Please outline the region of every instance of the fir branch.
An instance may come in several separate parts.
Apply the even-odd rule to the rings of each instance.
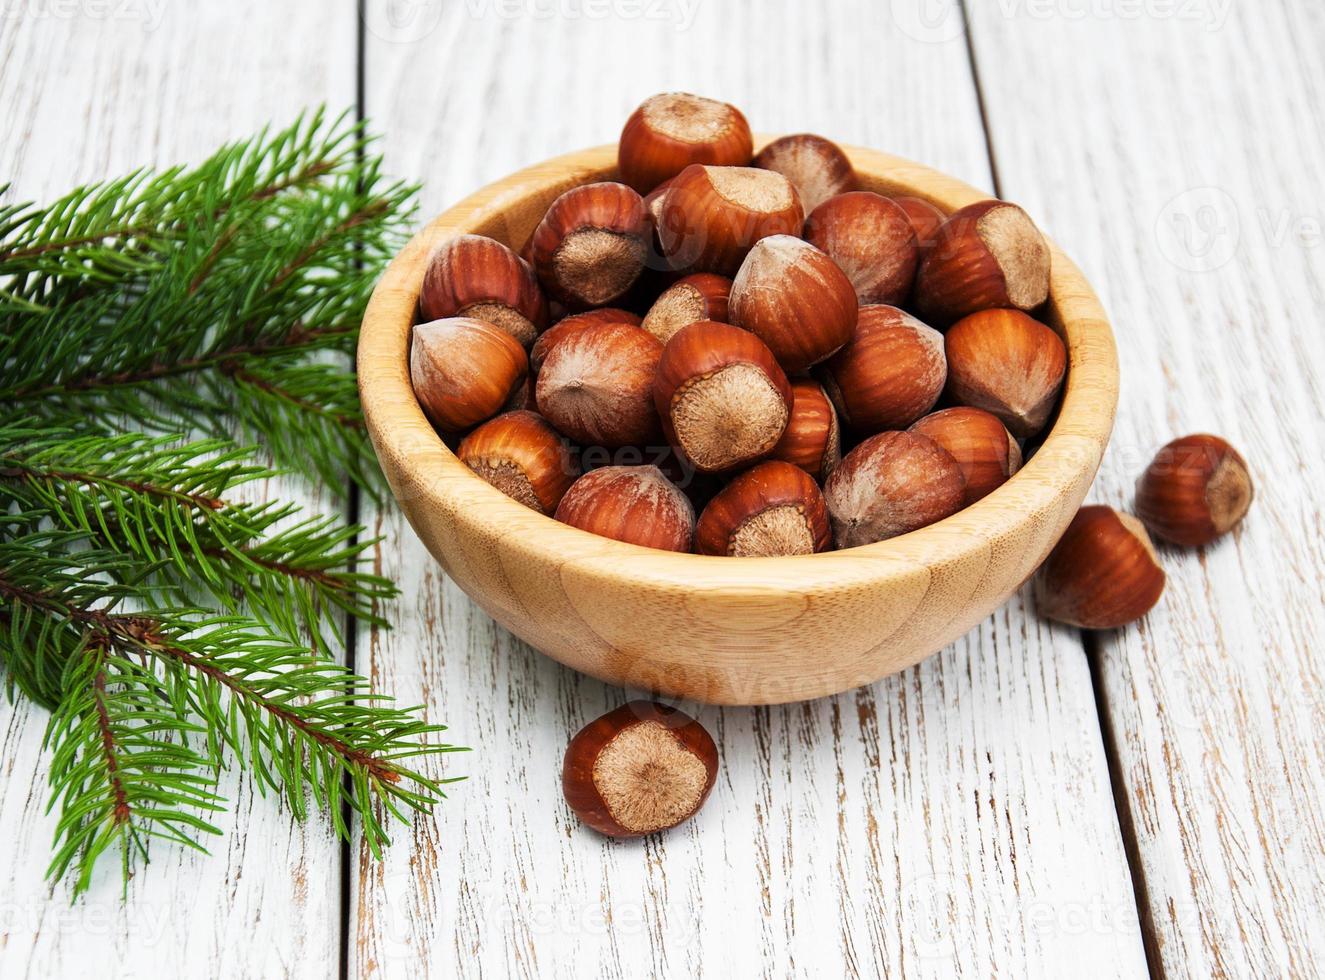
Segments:
[[[385,178],[360,129],[344,118],[329,124],[317,112],[284,130],[224,148],[195,168],[145,173],[74,192],[46,208],[0,207],[0,315],[8,328],[0,336],[0,401],[21,405],[28,415],[56,421],[74,413],[108,431],[177,431],[180,418],[199,414],[209,435],[273,442],[284,438],[294,417],[321,416],[298,432],[302,451],[287,458],[306,475],[335,485],[346,476],[374,497],[380,488],[345,362],[328,371],[315,371],[308,354],[319,351],[351,356],[358,322],[382,264],[401,244],[400,222],[411,212],[414,189]]]
[[[374,495],[381,483],[366,438],[350,362],[362,311],[383,263],[399,248],[414,189],[386,179],[359,126],[315,112],[288,127],[223,147],[196,167],[141,172],[72,192],[48,206],[0,203],[0,654],[7,688],[50,708],[51,807],[59,810],[51,872],[85,889],[102,854],[119,847],[125,880],[156,839],[199,849],[225,799],[216,792],[219,772],[236,761],[303,818],[310,798],[348,838],[347,811],[375,854],[388,839],[383,814],[403,817],[440,799],[443,782],[417,773],[408,760],[455,749],[434,740],[445,729],[381,698],[336,660],[346,622],[384,624],[377,607],[396,593],[389,580],[353,570],[374,542],[338,519],[302,514],[294,504],[246,502],[245,487],[279,472],[258,460],[257,442],[276,464],[340,491],[347,479]]]

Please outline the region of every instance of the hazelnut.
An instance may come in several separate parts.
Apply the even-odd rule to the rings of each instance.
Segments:
[[[667,479],[655,465],[608,466],[593,470],[577,479],[565,494],[555,512],[556,520],[589,532],[644,547],[681,552],[690,551],[695,519],[693,508],[685,494]]]
[[[641,700],[630,702],[588,724],[575,735],[565,752],[562,781],[564,797],[572,810],[589,827],[610,837],[635,837],[667,829],[689,819],[704,803],[714,785],[719,757],[713,739],[699,722],[671,706]]]
[[[664,346],[641,328],[625,323],[592,323],[570,331],[545,353],[537,378],[536,401],[539,411],[563,433],[581,443],[611,447],[647,444],[658,435],[658,420],[653,405],[653,382]]]
[[[735,468],[767,455],[777,445],[786,428],[792,408],[792,394],[788,380],[767,347],[755,335],[733,326],[702,320],[677,332],[663,350],[653,389],[654,403],[669,441],[699,472],[719,472]]]
[[[656,229],[661,223],[663,200],[665,195],[670,188],[675,178],[666,179],[642,197],[645,207],[656,233]]]
[[[1174,544],[1197,547],[1210,543],[1236,526],[1246,514],[1254,495],[1251,477],[1244,459],[1228,442],[1214,435],[1198,434],[1174,440],[1161,449],[1138,481],[1136,496],[1136,509],[1139,517],[1152,534]]]
[[[545,515],[551,515],[578,474],[563,437],[544,419],[532,411],[518,410],[501,415],[480,425],[461,442],[457,452],[457,457],[480,477],[509,497]]]
[[[1046,301],[1049,291],[1050,255],[1046,241],[1027,214],[1017,205],[991,200],[971,205],[954,212],[940,228],[935,244],[926,251],[917,273],[914,296],[918,313],[929,322],[944,325],[971,313],[994,308],[1034,309]]]
[[[689,324],[703,320],[726,322],[728,315],[728,300],[732,280],[709,273],[699,273],[681,279],[663,292],[654,303],[642,321],[642,327],[665,344],[677,331]]]
[[[895,201],[864,190],[837,195],[822,203],[811,212],[804,226],[804,239],[831,257],[851,282],[861,305],[878,304],[898,305],[909,296],[917,268],[919,252],[913,226],[905,211]]]
[[[435,426],[444,431],[457,432],[466,429],[501,412],[526,379],[528,359],[523,347],[510,333],[484,320],[465,317],[455,317],[417,324],[413,328],[409,364],[412,386],[421,406]]]
[[[628,119],[621,134],[618,150],[618,168],[622,180],[642,195],[694,163],[723,166],[743,166],[749,163],[753,152],[753,142],[749,125],[742,113],[729,104],[685,93],[667,93],[653,96],[645,100]]]
[[[938,238],[938,233],[948,216],[936,206],[925,199],[907,196],[895,196],[890,199],[906,213],[916,237],[919,257],[923,254],[934,245]]]
[[[1048,618],[1087,629],[1113,629],[1141,618],[1160,600],[1166,580],[1153,546],[1142,524],[1134,517],[1103,506],[1083,506],[1037,574],[1037,610]]]
[[[925,416],[910,427],[909,431],[927,436],[952,455],[961,469],[966,481],[966,491],[963,506],[967,506],[986,496],[1007,481],[1021,466],[1022,454],[1019,444],[995,416],[981,409],[966,407],[954,407]]]
[[[783,461],[766,461],[739,475],[713,498],[704,510],[696,524],[695,547],[699,554],[744,557],[760,557],[810,554],[828,550],[832,542],[831,530],[823,495],[815,481],[801,468]]]
[[[821,386],[811,379],[794,379],[790,381],[793,397],[792,411],[786,430],[771,454],[771,458],[785,461],[800,467],[816,480],[826,479],[840,462],[840,432],[836,410]]]
[[[503,411],[507,412],[527,409],[532,410],[535,406],[535,378],[531,370],[520,384],[516,387],[503,407]]]
[[[731,322],[759,336],[769,347],[785,371],[799,372],[831,356],[850,340],[856,328],[858,305],[853,286],[831,258],[810,244],[789,235],[777,235],[760,240],[743,263],[733,283],[728,307]]]
[[[823,137],[811,134],[794,134],[774,140],[756,155],[752,165],[780,173],[788,179],[795,188],[807,213],[812,211],[829,198],[855,190],[858,183],[850,160],[837,144]]]
[[[599,182],[572,188],[556,198],[531,238],[531,256],[539,279],[549,293],[571,308],[602,306],[615,302],[628,293],[644,268],[652,228],[641,196],[624,183]]]
[[[641,317],[628,311],[612,307],[605,307],[564,317],[540,335],[529,351],[531,374],[537,375],[548,352],[558,343],[572,332],[594,324],[615,323],[639,326],[641,322]]]
[[[477,235],[467,234],[445,241],[432,255],[425,273],[419,299],[420,319],[424,322],[459,316],[485,320],[505,330],[527,347],[547,324],[548,306],[533,271],[510,249],[493,239]]]
[[[848,548],[884,540],[930,525],[958,511],[964,505],[965,481],[957,461],[934,441],[922,435],[905,432],[886,432],[870,437],[850,452],[827,480],[824,491],[838,548]]]
[[[1017,310],[998,309],[972,314],[951,327],[944,338],[948,366],[947,395],[958,404],[985,409],[998,417],[1015,437],[1024,439],[1039,433],[1054,410],[1067,367],[1067,350],[1058,335],[1050,328]]]
[[[769,235],[799,235],[805,218],[798,197],[788,180],[775,172],[746,167],[695,166],[688,167],[674,179],[662,200],[658,237],[670,267],[684,272],[707,271],[729,276],[735,273],[754,244]]]
[[[905,428],[931,409],[943,391],[947,375],[943,335],[898,308],[876,304],[859,309],[857,328],[850,342],[822,365],[817,373],[845,424],[860,434]]]

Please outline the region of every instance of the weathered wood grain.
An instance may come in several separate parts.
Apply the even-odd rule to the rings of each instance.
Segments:
[[[557,666],[498,628],[444,577],[397,513],[376,514],[379,569],[399,580],[406,594],[390,611],[396,630],[362,634],[358,660],[378,685],[453,725],[449,740],[477,748],[471,756],[447,756],[438,771],[467,777],[433,818],[419,818],[379,865],[361,851],[353,884],[350,968],[354,976],[713,976],[870,974],[1056,976],[1088,966],[1098,975],[1137,976],[1146,966],[1080,637],[1037,624],[1018,599],[953,648],[896,678],[832,699],[772,709],[695,709],[718,740],[724,766],[712,798],[697,820],[655,841],[610,843],[580,828],[559,797],[560,756],[572,731],[627,695]],[[416,21],[368,23],[366,112],[383,132],[390,168],[426,181],[422,212],[427,218],[482,184],[552,154],[613,140],[630,109],[651,92],[680,87],[735,101],[763,131],[814,130],[918,159],[984,187],[991,182],[958,9],[902,27],[878,4],[623,4],[600,16],[562,14],[503,16],[510,6],[477,3],[415,6]]]
[[[0,180],[12,180],[14,199],[45,199],[86,181],[118,175],[138,166],[198,160],[222,141],[245,136],[267,121],[285,122],[310,103],[354,104],[355,18],[351,4],[333,9],[312,0],[277,5],[255,2],[187,6],[146,3],[9,5],[0,16],[0,92],[4,93],[5,132],[0,142]],[[219,817],[226,836],[211,841],[211,857],[155,842],[150,863],[135,876],[122,900],[118,864],[110,854],[87,896],[71,906],[67,885],[45,882],[55,816],[47,814],[46,758],[41,750],[45,711],[4,701],[0,708],[0,971],[5,978],[85,976],[332,976],[339,963],[341,850],[323,821],[297,825],[275,798],[259,796],[248,779],[227,775],[220,790],[232,801],[234,813]],[[279,480],[252,489],[255,496],[301,497],[311,509],[341,507],[334,494],[307,494],[299,481]]]
[[[1325,146],[1324,12],[1318,3],[1289,3],[1155,5],[1142,15],[1032,16],[1028,5],[1007,17],[993,4],[971,5],[977,60],[1004,192],[1042,215],[1091,276],[1111,313],[1123,355],[1123,390],[1113,449],[1096,489],[1097,499],[1128,507],[1137,475],[1155,449],[1174,436],[1194,431],[1220,432],[1246,453],[1257,480],[1257,499],[1244,526],[1228,540],[1199,552],[1164,551],[1170,578],[1166,599],[1141,627],[1098,638],[1096,652],[1148,902],[1142,913],[1167,976],[1314,976],[1325,959],[1325,818],[1325,707],[1321,639],[1325,632],[1325,535],[1317,493],[1325,477],[1325,429],[1320,423],[1325,367],[1319,329],[1325,310],[1325,220],[1320,189]]]

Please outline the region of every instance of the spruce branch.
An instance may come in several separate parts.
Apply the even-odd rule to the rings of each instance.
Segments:
[[[375,495],[381,482],[367,443],[349,359],[367,298],[412,209],[413,189],[386,179],[360,127],[317,111],[286,127],[223,147],[198,166],[136,173],[72,192],[45,207],[0,202],[0,630],[0,661],[9,695],[28,697],[52,710],[45,741],[51,754],[51,807],[59,810],[51,873],[85,890],[100,856],[118,847],[125,879],[158,840],[199,848],[226,802],[216,791],[220,771],[238,763],[303,819],[312,801],[345,837],[350,813],[374,854],[388,840],[383,817],[427,808],[441,798],[444,782],[415,771],[410,760],[456,749],[437,740],[443,729],[371,692],[363,679],[336,662],[347,622],[386,624],[378,609],[396,593],[388,579],[355,570],[375,542],[338,518],[306,514],[291,502],[246,500],[246,486],[290,470],[340,492],[348,481]]]

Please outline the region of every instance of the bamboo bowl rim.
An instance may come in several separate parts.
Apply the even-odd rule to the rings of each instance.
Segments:
[[[490,184],[445,211],[413,237],[389,265],[375,289],[365,313],[357,354],[359,393],[370,434],[396,497],[421,503],[460,525],[457,530],[502,551],[505,560],[535,560],[577,564],[577,573],[628,581],[642,590],[663,589],[683,594],[702,589],[755,598],[802,591],[811,584],[817,592],[875,582],[895,572],[972,558],[1025,523],[1029,515],[1046,513],[1087,468],[1094,474],[1112,430],[1119,381],[1116,349],[1107,317],[1084,275],[1051,240],[1051,295],[1042,317],[1066,339],[1069,367],[1057,417],[1042,444],[1017,474],[988,496],[934,525],[875,544],[805,556],[746,558],[695,555],[650,549],[601,537],[558,522],[511,499],[473,473],[448,449],[425,417],[413,393],[408,372],[409,343],[422,278],[429,257],[442,242],[464,233],[491,234],[502,227],[503,215],[536,198],[615,175],[615,143],[554,157]],[[938,171],[880,151],[843,145],[865,188],[922,198],[948,211],[992,196]],[[760,136],[756,148],[775,137]]]

